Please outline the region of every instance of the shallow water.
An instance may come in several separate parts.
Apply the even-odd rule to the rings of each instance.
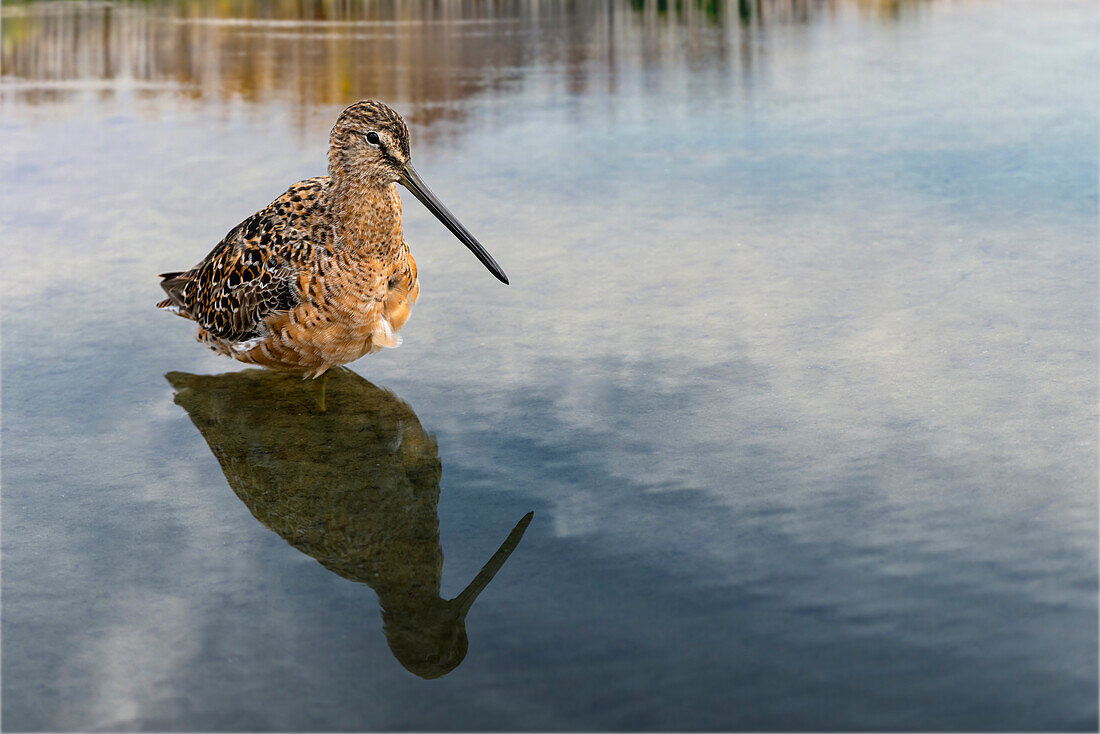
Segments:
[[[10,730],[848,730],[1097,729],[1097,10],[1092,2],[805,2],[544,4],[264,2],[4,3],[0,87],[0,208],[3,237],[3,726]],[[323,172],[327,130],[343,106],[364,96],[385,99],[409,118],[418,171],[499,260],[513,281],[502,287],[409,196],[406,229],[424,287],[400,348],[362,359],[332,387],[331,410],[319,413],[314,383],[255,385],[252,375],[199,379],[239,369],[195,344],[189,324],[151,307],[161,296],[155,274],[196,263],[227,230],[297,180]],[[464,619],[469,650],[449,672],[433,675],[453,662],[456,636],[435,644],[445,600],[458,596],[530,510],[535,517]]]

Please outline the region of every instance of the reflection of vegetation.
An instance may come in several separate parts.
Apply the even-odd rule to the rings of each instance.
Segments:
[[[690,5],[702,11],[708,20],[713,23],[721,22],[723,0],[630,0],[630,5],[634,11],[644,11],[648,6],[652,6],[659,14],[666,14],[671,10],[674,14],[679,15],[685,11],[685,5]]]
[[[462,662],[467,650],[465,617],[478,594],[485,588],[519,542],[532,516],[525,516],[470,585],[454,600],[440,598],[442,565],[437,508],[441,468],[435,440],[422,429],[410,406],[348,370],[333,371],[326,384],[326,412],[317,411],[318,383],[275,372],[248,370],[215,376],[169,373],[166,377],[176,390],[176,402],[186,409],[220,463],[230,486],[258,520],[337,575],[369,585],[378,594],[388,644],[400,663],[418,676],[431,679],[445,674]]]
[[[4,9],[1,73],[7,77],[51,83],[69,83],[110,81],[139,87],[178,90],[190,96],[219,99],[236,98],[253,101],[284,100],[303,106],[325,105],[342,106],[361,98],[376,98],[411,103],[430,101],[435,105],[410,112],[412,122],[423,123],[457,114],[447,103],[464,99],[502,82],[497,76],[478,71],[517,66],[526,52],[522,42],[505,33],[505,43],[485,47],[483,23],[509,22],[492,9],[463,7],[472,17],[431,1],[352,3],[336,0],[210,0],[202,2],[151,0],[144,2],[104,3],[41,3]],[[32,103],[44,95],[30,88],[19,93]]]
[[[905,7],[918,7],[929,0],[629,0],[630,7],[637,12],[645,12],[651,10],[659,15],[674,17],[682,21],[689,21],[701,12],[710,23],[721,25],[737,22],[744,26],[754,23],[763,25],[793,22],[806,22],[823,11],[831,12],[844,5],[855,5],[862,11],[867,11],[885,18],[898,18]]]
[[[743,25],[751,22],[752,14],[752,9],[749,0],[738,0],[738,15]]]
[[[670,64],[717,70],[716,83],[736,64],[745,68],[768,60],[758,49],[767,42],[760,30],[827,19],[844,7],[887,20],[931,0],[611,0],[601,3],[543,3],[536,0],[504,0],[488,3],[441,3],[434,0],[381,0],[366,3],[329,0],[132,0],[128,2],[3,4],[1,75],[34,83],[19,86],[15,93],[29,103],[49,101],[84,88],[110,95],[123,86],[137,87],[145,94],[182,93],[190,97],[290,103],[296,124],[331,125],[333,109],[315,110],[319,106],[340,107],[365,97],[393,101],[418,128],[439,118],[461,119],[464,99],[498,93],[521,80],[516,70],[564,66],[568,94],[596,84],[613,89],[619,76]]]
[[[898,20],[906,11],[919,9],[927,0],[855,0],[857,6],[865,13],[889,20]]]

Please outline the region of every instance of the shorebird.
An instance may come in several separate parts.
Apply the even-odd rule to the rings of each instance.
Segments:
[[[505,285],[509,281],[500,266],[422,181],[411,165],[408,128],[401,116],[382,102],[363,100],[345,109],[330,132],[327,175],[300,181],[259,212],[234,227],[204,259],[190,270],[161,274],[162,286],[169,297],[156,305],[199,323],[196,339],[218,353],[246,363],[303,373],[313,377],[372,352],[400,345],[398,333],[420,293],[416,265],[402,234],[401,203],[394,184],[401,183],[418,199]]]

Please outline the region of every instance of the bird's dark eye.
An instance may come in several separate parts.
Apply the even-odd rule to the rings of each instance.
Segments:
[[[380,139],[377,133],[372,131],[367,133],[366,138],[368,142],[372,145],[376,146],[380,146]]]

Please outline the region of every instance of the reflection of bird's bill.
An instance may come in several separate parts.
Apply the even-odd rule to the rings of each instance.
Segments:
[[[468,611],[480,593],[486,588],[517,546],[533,517],[533,512],[528,512],[517,524],[496,552],[471,582],[453,601],[464,614]]]
[[[480,260],[495,277],[505,284],[509,283],[506,274],[487,251],[442,203],[420,178],[410,163],[406,163],[402,170],[402,178],[398,181],[408,189]]]

